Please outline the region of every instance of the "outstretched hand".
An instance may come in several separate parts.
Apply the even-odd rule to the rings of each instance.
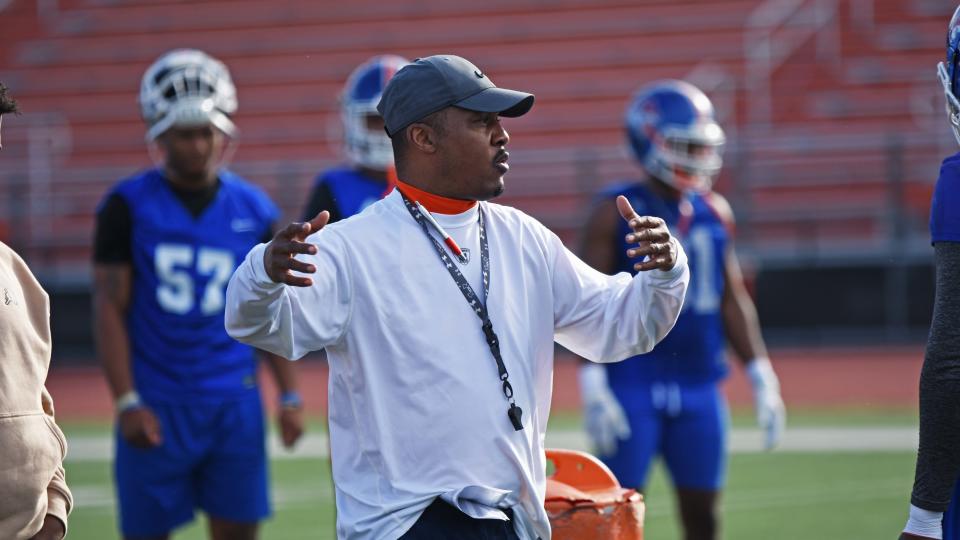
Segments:
[[[323,228],[329,220],[330,215],[329,211],[323,211],[309,221],[291,223],[276,234],[268,245],[264,252],[264,266],[267,273],[274,282],[301,287],[310,287],[313,283],[309,277],[296,276],[291,271],[310,274],[317,272],[314,265],[297,260],[295,256],[299,254],[307,254],[312,255],[318,253],[315,245],[303,242],[307,237]]]
[[[630,244],[636,243],[638,247],[628,249],[626,253],[629,258],[648,258],[633,265],[635,271],[648,271],[654,269],[658,269],[666,271],[671,270],[677,262],[678,254],[678,248],[663,219],[650,216],[638,216],[625,196],[618,196],[616,202],[620,214],[633,231],[626,236],[626,242]]]

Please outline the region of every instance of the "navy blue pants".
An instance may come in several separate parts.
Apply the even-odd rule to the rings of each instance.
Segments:
[[[514,531],[512,521],[506,521],[494,519],[475,519],[465,514],[458,509],[437,497],[408,532],[402,536],[400,540],[520,540]],[[512,510],[504,510],[507,515],[512,518]]]

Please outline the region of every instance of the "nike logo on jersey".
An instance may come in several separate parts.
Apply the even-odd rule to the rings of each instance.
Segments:
[[[249,232],[255,230],[256,226],[256,222],[251,219],[240,218],[236,218],[231,221],[231,229],[235,232]]]

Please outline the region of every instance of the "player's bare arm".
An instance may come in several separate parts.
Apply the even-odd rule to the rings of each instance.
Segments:
[[[130,264],[96,264],[94,270],[94,333],[98,355],[115,399],[128,395],[134,390],[131,373],[129,344],[126,323],[126,313],[129,306],[131,291],[132,270]],[[151,447],[160,444],[162,439],[159,423],[151,411],[143,406],[134,406],[121,411],[118,418],[121,433],[131,444],[141,447]]]
[[[285,448],[291,448],[300,438],[304,432],[303,404],[299,396],[296,370],[292,362],[280,356],[264,351],[260,351],[261,356],[267,363],[278,387],[281,397],[277,414],[281,440]]]
[[[94,311],[94,330],[98,355],[105,370],[108,382],[115,398],[133,390],[132,378],[130,373],[129,356],[125,318],[129,304],[132,270],[129,264],[97,264],[94,269],[94,289],[93,293]]]
[[[586,223],[580,246],[580,255],[585,262],[596,270],[608,274],[616,273],[617,265],[616,245],[612,240],[616,235],[618,223],[618,212],[615,200],[609,199],[596,205]]]
[[[618,196],[617,205],[620,214],[627,222],[633,231],[626,236],[627,243],[636,243],[639,247],[627,249],[627,256],[633,258],[647,257],[647,260],[635,264],[634,269],[641,272],[656,269],[667,271],[672,269],[678,260],[678,249],[676,241],[671,235],[663,219],[650,216],[638,216],[625,196]]]
[[[780,392],[779,381],[772,367],[762,335],[759,319],[755,305],[747,290],[731,237],[724,255],[724,287],[721,306],[721,313],[727,340],[743,364],[753,389],[758,423],[765,433],[764,445],[769,451],[778,445],[786,426],[786,410]],[[718,194],[710,194],[709,203],[732,231],[733,215],[728,203]]]
[[[758,423],[765,433],[765,447],[768,451],[778,445],[786,427],[786,410],[780,392],[779,380],[770,362],[762,334],[756,308],[745,287],[738,260],[731,245],[726,253],[724,270],[726,280],[721,308],[725,332],[728,342],[742,362],[753,389]]]
[[[316,268],[311,264],[298,260],[294,257],[299,254],[317,254],[317,247],[304,241],[307,237],[323,228],[329,220],[330,214],[325,210],[309,221],[305,222],[294,222],[279,231],[273,238],[264,251],[264,266],[267,273],[274,282],[301,287],[310,287],[313,283],[311,278],[293,275],[292,271],[309,274],[316,272]]]
[[[725,275],[725,285],[722,300],[721,309],[727,340],[742,362],[746,363],[755,358],[768,356],[760,328],[759,320],[755,306],[746,288],[738,259],[734,251],[731,240],[731,245],[725,255],[724,271]]]
[[[744,365],[755,358],[768,358],[768,353],[763,340],[756,308],[747,290],[739,261],[734,247],[733,234],[735,219],[732,209],[724,197],[713,191],[704,197],[731,233],[726,253],[724,253],[724,286],[721,309],[727,340]]]

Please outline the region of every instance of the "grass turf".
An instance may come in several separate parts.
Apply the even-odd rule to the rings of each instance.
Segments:
[[[274,516],[262,526],[261,539],[332,539],[336,537],[334,526],[335,519],[333,494],[328,461],[316,459],[274,461],[271,466],[274,510]],[[116,519],[116,508],[113,498],[112,475],[110,464],[106,462],[67,462],[67,479],[79,504],[69,518],[69,540],[106,540],[118,538]],[[172,537],[178,540],[198,540],[207,538],[205,522],[200,514],[191,525],[178,530]]]
[[[904,522],[916,455],[911,452],[840,452],[806,453],[777,452],[761,454],[736,454],[730,457],[728,485],[724,498],[724,537],[737,540],[770,539],[842,538],[851,540],[895,537]],[[271,465],[274,515],[262,528],[262,540],[335,539],[333,494],[328,461],[317,459],[275,460]],[[67,478],[79,503],[70,518],[70,540],[107,540],[116,538],[116,515],[109,462],[67,462]],[[648,490],[645,536],[648,540],[676,540],[680,538],[671,491],[661,467],[656,467]],[[901,426],[915,423],[915,412],[867,411],[801,411],[792,413],[791,425],[838,425]],[[198,540],[206,538],[204,523],[199,515],[197,521],[173,534],[176,540]],[[560,414],[551,421],[551,429],[574,429],[580,424],[576,414]],[[86,425],[65,426],[66,434],[108,434],[107,426]],[[733,425],[751,426],[750,413],[734,414]],[[320,423],[312,423],[312,429],[323,429]]]

